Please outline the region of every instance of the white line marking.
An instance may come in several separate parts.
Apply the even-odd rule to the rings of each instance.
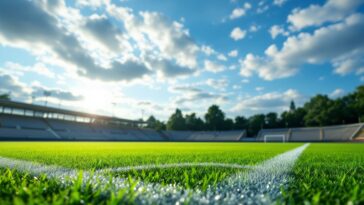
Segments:
[[[187,190],[179,186],[173,185],[167,185],[163,186],[158,184],[138,182],[132,192],[136,195],[135,202],[138,204],[161,204],[182,203],[187,201],[192,204],[270,204],[280,196],[280,190],[281,186],[286,186],[290,179],[289,173],[297,159],[309,144],[306,144],[295,149],[276,156],[254,167],[246,173],[237,174],[218,184],[217,187],[209,187],[205,193],[198,189],[192,190]],[[67,185],[72,184],[78,175],[78,170],[53,166],[43,165],[31,162],[0,157],[0,167],[15,169],[35,175],[45,174],[50,178],[60,180],[62,184]],[[127,179],[116,177],[108,177],[102,174],[116,170],[130,170],[131,167],[122,168],[100,170],[94,173],[87,172],[83,172],[83,183],[89,182],[93,185],[95,189],[100,188],[102,191],[105,187],[105,192],[116,191],[123,189],[130,190],[130,185]],[[162,168],[174,167],[172,165],[162,165]],[[205,164],[210,167],[212,163],[200,163],[200,165]],[[192,163],[184,163],[184,165],[189,165],[193,166]],[[215,163],[219,165],[227,166],[226,164]],[[142,166],[135,166],[141,169]],[[174,164],[179,166],[182,164]],[[245,167],[245,165],[237,165],[241,166]]]
[[[236,204],[240,202],[244,202],[244,204],[271,204],[278,199],[281,194],[280,190],[282,186],[286,186],[291,179],[289,175],[297,159],[310,144],[305,144],[293,150],[292,150],[276,156],[254,167],[246,173],[239,173],[229,178],[220,184],[215,191],[215,195],[219,195],[220,193],[224,193],[218,203],[229,204]]]

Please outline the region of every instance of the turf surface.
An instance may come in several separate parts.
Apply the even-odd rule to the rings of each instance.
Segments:
[[[254,165],[281,153],[302,145],[289,143],[281,144],[270,143],[266,144],[258,143],[114,143],[80,142],[3,142],[0,145],[0,157],[28,160],[50,165],[55,165],[82,170],[92,170],[117,167],[141,165],[192,162],[210,162],[229,163],[247,165]],[[364,204],[364,144],[329,143],[331,144],[311,144],[300,157],[296,163],[292,172],[293,180],[286,190],[282,190],[284,199],[283,204]],[[90,185],[82,188],[78,182],[69,187],[62,186],[57,181],[41,176],[36,177],[14,170],[0,169],[0,204],[108,204],[133,203],[133,195],[127,193],[122,189],[118,194],[102,195],[102,190],[92,190]],[[110,176],[117,176],[129,179],[131,184],[138,181],[166,184],[174,184],[191,189],[197,188],[203,190],[208,186],[213,186],[220,181],[237,172],[244,172],[244,169],[213,167],[194,167],[158,168],[110,173]]]
[[[210,162],[229,163],[245,165],[253,165],[301,145],[300,143],[294,144],[228,143],[110,143],[88,142],[4,142],[0,144],[0,156],[5,157],[33,161],[44,164],[87,170],[127,166],[192,162]],[[91,203],[110,203],[115,200],[124,202],[132,200],[132,196],[103,196],[101,202],[98,196],[88,190],[83,190],[76,186],[67,188],[59,186],[53,180],[49,180],[43,177],[34,178],[28,175],[23,175],[17,171],[1,169],[0,187],[7,187],[0,191],[0,197],[3,203],[12,203],[16,201],[21,201],[27,203],[49,203],[72,204],[81,200]],[[208,186],[212,186],[234,173],[247,170],[234,168],[208,167],[180,167],[164,169],[152,169],[112,173],[113,176],[128,178],[132,181],[138,181],[166,184],[174,184],[191,189],[197,188],[204,190]]]
[[[114,142],[110,143],[106,142],[4,142],[0,144],[0,156],[12,158],[30,160],[46,164],[58,165],[65,167],[83,169],[98,169],[108,167],[116,167],[138,165],[177,163],[188,162],[213,162],[232,163],[246,165],[254,164],[278,154],[299,146],[302,143],[292,144],[273,144],[251,143],[165,143],[123,142],[122,143]]]
[[[285,199],[288,204],[301,204],[304,202],[307,204],[364,204],[364,144],[355,144],[332,143],[328,144],[311,144],[305,151],[299,159],[294,168],[293,173],[294,181],[290,184],[289,188],[284,194]]]

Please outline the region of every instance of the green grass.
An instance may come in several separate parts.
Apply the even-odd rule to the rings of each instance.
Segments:
[[[3,169],[0,168],[0,205],[26,205],[51,204],[55,205],[72,204],[129,204],[133,202],[133,196],[125,194],[128,190],[120,190],[117,194],[111,193],[105,195],[103,190],[93,188],[91,183],[87,183],[86,186],[81,186],[81,176],[72,186],[63,186],[57,181],[53,179],[49,179],[44,175],[35,177],[25,173],[21,173],[15,170]]]
[[[282,144],[271,143],[267,144],[257,143],[110,143],[88,142],[1,142],[0,147],[0,156],[39,162],[45,164],[72,168],[80,170],[90,170],[126,166],[188,162],[216,162],[249,165],[257,164],[267,159],[301,145],[288,143]],[[350,144],[342,143],[316,144],[312,143],[303,153],[295,164],[292,175],[294,179],[286,190],[283,190],[283,203],[290,204],[364,204],[364,144]],[[82,188],[79,183],[65,187],[54,179],[49,179],[44,176],[35,177],[26,173],[0,168],[0,204],[109,204],[132,203],[134,195],[129,190],[121,190],[116,194],[104,194],[102,190],[91,190],[92,183]],[[197,188],[205,190],[207,186],[212,186],[234,173],[247,171],[243,169],[208,167],[186,167],[182,168],[157,168],[146,170],[133,170],[125,172],[111,173],[109,175],[129,178],[131,185],[137,181],[165,184],[174,184],[191,189]]]
[[[84,169],[96,169],[108,167],[115,167],[136,165],[155,164],[177,163],[186,162],[213,162],[232,163],[248,165],[254,164],[300,145],[301,144],[273,144],[251,143],[157,143],[115,142],[19,142],[4,142],[0,144],[0,156],[21,159],[31,160],[46,164],[59,165],[65,167]]]
[[[0,156],[18,159],[34,161],[41,163],[85,170],[91,170],[105,168],[149,164],[161,164],[187,162],[213,162],[230,163],[246,165],[253,165],[278,154],[294,148],[302,144],[280,144],[242,143],[110,143],[88,142],[2,142],[0,146]],[[76,186],[66,188],[58,185],[55,181],[40,177],[35,180],[32,176],[0,168],[0,187],[6,187],[0,190],[0,204],[24,203],[29,204],[49,203],[56,204],[76,204],[82,201],[86,203],[106,204],[114,202],[126,202],[132,200],[132,196],[121,193],[117,196],[102,196],[87,189],[83,190]],[[181,168],[155,169],[114,173],[111,175],[129,178],[133,181],[140,181],[164,184],[175,184],[192,189],[197,188],[205,190],[208,186],[212,186],[234,173],[245,170],[240,169],[209,167],[187,167]]]
[[[295,166],[293,175],[296,180],[290,184],[289,189],[284,193],[285,201],[289,204],[301,204],[304,202],[308,204],[364,204],[364,144],[337,144],[331,143],[333,144],[311,144],[299,159]]]

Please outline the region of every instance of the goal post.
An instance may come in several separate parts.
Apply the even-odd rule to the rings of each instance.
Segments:
[[[283,134],[273,134],[271,135],[264,135],[264,141],[265,143],[270,141],[268,140],[270,139],[280,139],[283,143],[286,142],[285,137],[285,135]],[[276,142],[275,140],[274,142]]]

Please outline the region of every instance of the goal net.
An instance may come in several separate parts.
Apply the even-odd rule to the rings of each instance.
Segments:
[[[265,143],[270,141],[273,142],[285,142],[285,135],[283,134],[277,134],[275,135],[264,135],[264,141]]]

